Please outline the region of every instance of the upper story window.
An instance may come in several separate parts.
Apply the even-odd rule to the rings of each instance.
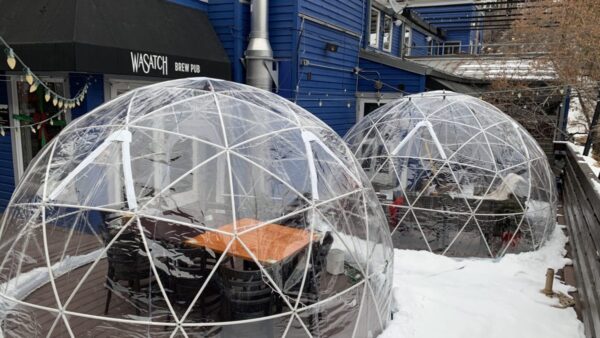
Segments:
[[[404,31],[403,50],[403,55],[406,56],[410,56],[411,52],[412,36],[412,31],[410,27],[406,26],[405,27]]]
[[[383,50],[389,52],[391,52],[392,47],[393,29],[394,23],[393,25],[393,20],[391,16],[385,15],[384,18],[384,25],[383,46]]]
[[[379,47],[380,24],[380,20],[381,12],[375,8],[371,8],[370,21],[369,46],[377,48]]]

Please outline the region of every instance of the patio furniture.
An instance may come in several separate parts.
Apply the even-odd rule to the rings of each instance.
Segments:
[[[170,297],[175,304],[188,308],[204,283],[215,266],[219,257],[213,256],[203,248],[194,248],[180,247],[169,250],[171,254],[168,260],[168,281]],[[207,285],[194,305],[194,309],[198,311],[199,315],[203,317],[208,317],[219,311],[221,292],[213,279]]]
[[[229,248],[228,255],[252,262],[254,261],[248,250],[253,254],[260,263],[270,265],[284,260],[294,255],[319,237],[316,235],[311,239],[310,232],[303,229],[299,229],[277,224],[265,224],[252,230],[252,228],[261,224],[261,221],[246,218],[238,220],[235,224],[239,239],[248,247],[247,251],[237,239]],[[208,231],[186,241],[187,245],[206,248],[222,254],[234,236],[218,232],[214,232]],[[234,224],[228,224],[217,228],[221,231],[234,234]]]
[[[116,291],[115,287],[121,281],[126,281],[128,284],[128,291],[130,294],[128,298],[136,300],[145,297],[142,293],[142,289],[141,280],[151,280],[150,275],[150,265],[147,257],[141,254],[144,250],[143,245],[134,232],[123,232],[116,241],[114,241],[107,251],[108,269],[106,279],[107,294],[106,298],[104,314],[108,314],[112,293]],[[138,306],[134,304],[136,310],[136,314],[140,315],[140,310]]]
[[[325,272],[325,268],[326,258],[333,242],[333,237],[330,232],[327,232],[320,241],[314,241],[312,245],[311,256],[306,273],[306,277],[301,297],[301,301],[310,304],[314,303],[318,301],[321,275]],[[300,291],[301,278],[298,282],[286,291],[286,295],[290,296],[295,299]],[[297,269],[304,269],[306,262],[304,258],[297,264]]]
[[[261,270],[237,270],[224,265],[218,268],[219,278],[224,297],[223,318],[226,320],[239,320],[256,318],[273,314],[273,309],[279,305],[273,290],[269,285]],[[270,275],[274,274],[271,268],[264,268]]]

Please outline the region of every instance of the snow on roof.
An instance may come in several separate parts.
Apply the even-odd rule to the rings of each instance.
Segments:
[[[517,59],[476,57],[456,56],[458,57],[411,58],[412,61],[431,68],[442,73],[463,78],[478,80],[487,80],[503,78],[507,78],[513,80],[552,80],[556,78],[556,74],[550,65],[543,65],[534,59]]]

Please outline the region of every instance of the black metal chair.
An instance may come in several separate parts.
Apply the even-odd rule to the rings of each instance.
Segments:
[[[140,240],[134,232],[124,232],[119,237],[107,250],[108,269],[106,282],[107,294],[104,314],[106,315],[109,310],[112,293],[116,291],[120,281],[126,281],[128,284],[128,298],[138,301],[146,301],[147,295],[142,294],[142,288],[141,281],[146,280],[151,281],[150,265],[147,256],[142,254],[144,247]],[[140,315],[140,308],[135,304],[136,310],[136,314]],[[107,245],[110,241],[110,236],[106,238]]]
[[[306,278],[301,296],[301,301],[310,304],[317,302],[320,294],[319,290],[321,281],[321,277],[325,268],[326,259],[333,242],[333,237],[330,232],[326,232],[321,241],[313,241],[310,260],[306,274]],[[296,285],[286,292],[287,295],[293,297],[297,297],[300,292],[300,288],[301,280],[299,280]],[[305,261],[300,261],[297,267],[304,268]]]
[[[299,270],[303,270],[306,265],[306,259],[299,259],[296,265],[295,277],[289,277],[295,279],[287,282],[294,283],[285,291],[285,295],[290,298],[292,304],[299,298],[300,303],[306,306],[317,303],[320,299],[322,290],[321,283],[325,268],[326,258],[331,248],[334,239],[330,232],[326,232],[321,240],[313,242],[309,264],[306,273],[306,278],[303,287],[301,291],[301,277],[304,272]],[[327,316],[323,309],[319,307],[315,307],[303,312],[306,321],[313,336],[321,336],[320,325]]]
[[[211,254],[203,248],[190,248],[181,247],[169,249],[172,255],[168,258],[169,287],[169,297],[174,303],[187,309],[215,266],[219,257]],[[214,278],[207,285],[194,305],[194,309],[197,309],[200,315],[204,318],[219,312],[221,293]]]
[[[307,227],[308,221],[308,212],[305,211],[303,212],[291,215],[290,214],[302,209],[306,208],[308,205],[307,201],[297,196],[295,199],[285,206],[284,211],[284,215],[289,215],[280,221],[281,223],[291,227],[296,228],[302,229]],[[308,200],[312,200],[312,195],[309,193],[304,193],[303,196]]]
[[[261,270],[254,270],[250,271],[236,270],[224,265],[220,265],[218,270],[219,274],[219,279],[225,300],[222,313],[224,320],[239,320],[256,318],[273,314],[274,308],[279,308],[279,302],[275,296],[276,292],[269,286],[266,278],[263,274]],[[272,268],[266,266],[265,270],[272,276]]]

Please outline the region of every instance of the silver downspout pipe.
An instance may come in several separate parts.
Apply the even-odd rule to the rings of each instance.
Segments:
[[[246,80],[247,84],[253,86],[266,90],[271,91],[273,82],[270,71],[273,66],[273,54],[268,35],[268,0],[252,0],[251,7],[251,28],[249,44],[245,52],[246,62]]]

